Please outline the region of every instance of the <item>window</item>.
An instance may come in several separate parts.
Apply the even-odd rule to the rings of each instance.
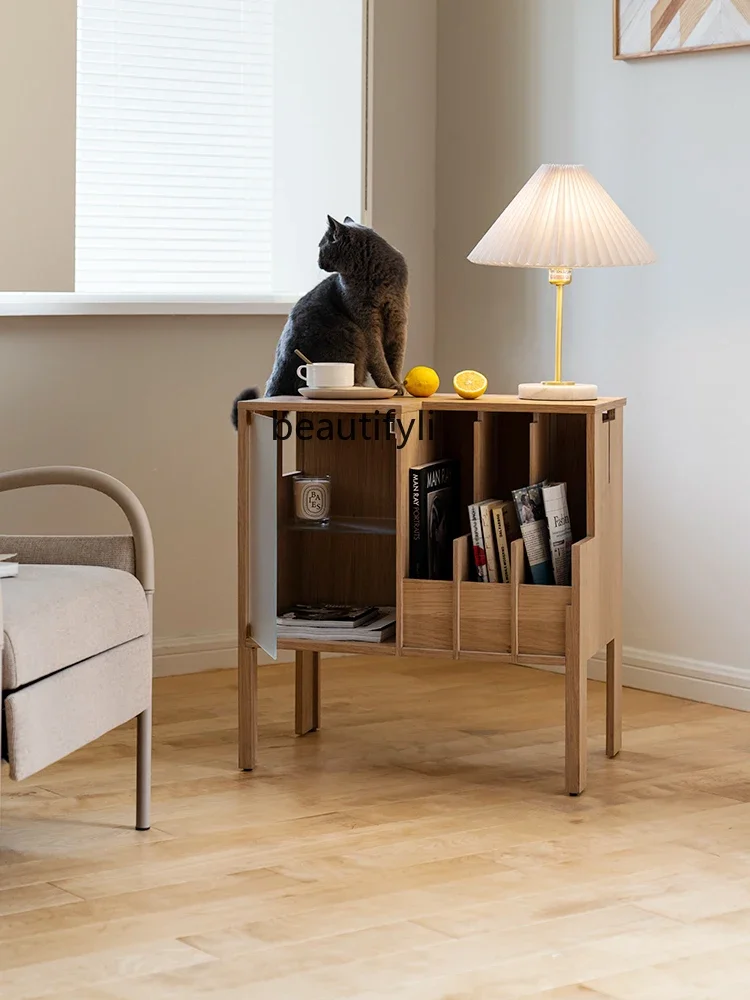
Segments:
[[[362,91],[362,7],[357,0],[119,0],[78,0],[75,291],[93,294],[299,294],[319,279],[315,255],[327,213],[359,217],[361,201]]]

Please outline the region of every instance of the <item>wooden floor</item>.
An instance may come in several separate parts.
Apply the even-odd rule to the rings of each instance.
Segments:
[[[578,800],[562,795],[562,678],[541,671],[476,663],[365,658],[328,660],[323,665],[323,732],[295,740],[291,666],[261,670],[261,765],[253,775],[235,771],[235,677],[230,671],[156,681],[153,830],[133,832],[133,729],[126,726],[20,786],[4,780],[0,864],[0,997],[69,1000],[229,998],[233,1000],[502,1000],[506,999],[745,1000],[750,996],[750,718],[747,714],[626,690],[624,752],[613,762],[603,754],[603,688],[591,683],[590,790]]]

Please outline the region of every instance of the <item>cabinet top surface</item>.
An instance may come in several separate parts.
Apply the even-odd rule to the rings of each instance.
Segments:
[[[521,399],[514,395],[486,394],[475,400],[464,400],[452,393],[437,393],[425,399],[408,396],[377,400],[309,400],[300,396],[265,397],[239,403],[239,410],[266,414],[275,411],[335,412],[385,412],[392,409],[398,412],[405,410],[455,410],[520,412],[593,413],[621,407],[626,404],[626,397],[601,397],[591,400],[567,401],[531,400]]]

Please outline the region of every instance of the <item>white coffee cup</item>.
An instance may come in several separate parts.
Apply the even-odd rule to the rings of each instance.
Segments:
[[[318,362],[299,366],[297,370],[298,377],[307,383],[308,388],[349,388],[354,386],[354,363],[346,363]]]

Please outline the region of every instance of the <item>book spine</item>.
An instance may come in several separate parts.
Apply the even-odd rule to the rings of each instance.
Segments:
[[[571,585],[571,555],[572,533],[567,498],[566,483],[547,485],[542,490],[550,540],[551,555],[555,585]]]
[[[499,582],[497,551],[492,524],[492,505],[488,503],[480,505],[480,513],[485,551],[488,582],[495,583]]]
[[[508,501],[503,504],[502,518],[508,561],[509,573],[508,582],[511,583],[512,553],[512,543],[522,538],[515,505],[513,501]]]
[[[471,531],[473,555],[477,576],[478,582],[488,582],[485,548],[480,514],[478,504],[472,504],[468,507]]]
[[[503,506],[492,510],[495,538],[497,548],[498,560],[498,570],[501,583],[510,583],[511,578],[510,571],[510,551],[506,532]]]
[[[539,484],[513,491],[513,496],[530,569],[533,583],[545,585],[555,584],[549,546],[549,539],[542,494],[542,488]]]
[[[419,579],[426,578],[428,574],[427,549],[427,540],[424,523],[426,499],[424,495],[422,478],[419,470],[410,469],[409,475],[410,483],[410,545],[409,576],[413,579]]]

